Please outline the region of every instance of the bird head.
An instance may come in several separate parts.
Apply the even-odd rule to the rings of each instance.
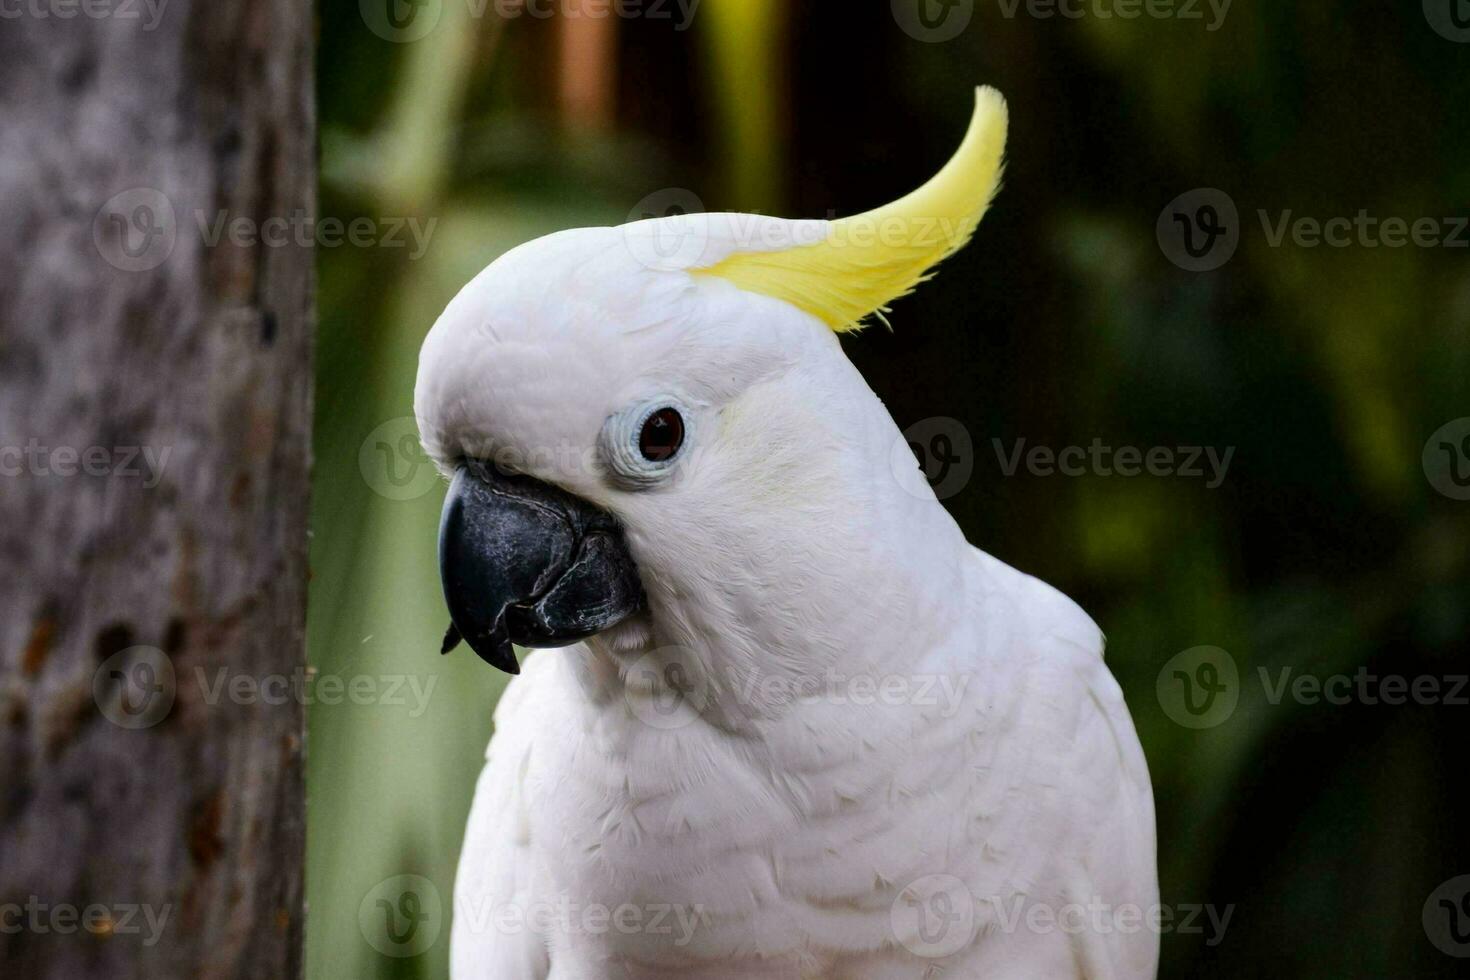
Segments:
[[[441,574],[452,622],[445,650],[462,639],[487,662],[515,673],[513,645],[556,648],[592,637],[628,652],[668,643],[696,649],[720,684],[757,672],[809,670],[880,630],[895,603],[924,601],[914,577],[945,574],[934,555],[964,541],[907,456],[907,475],[893,472],[893,448],[903,442],[895,424],[842,352],[837,334],[856,329],[932,275],[937,265],[969,240],[999,185],[1007,118],[1000,94],[982,87],[968,133],[953,159],[921,189],[885,207],[846,219],[795,221],[743,214],[687,214],[613,227],[564,231],[520,246],[493,262],[451,301],[422,344],[414,407],[426,451],[450,480],[440,531]]]

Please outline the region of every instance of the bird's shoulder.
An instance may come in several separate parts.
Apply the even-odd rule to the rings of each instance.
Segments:
[[[1110,795],[1116,791],[1152,803],[1146,762],[1121,688],[1105,661],[1106,640],[1099,626],[1076,602],[1055,587],[980,552],[981,629],[994,650],[988,658],[1009,676],[1010,709],[1015,725],[1056,754],[1049,767],[1059,778],[1068,775],[1079,789]]]
[[[996,619],[983,625],[997,649],[988,654],[982,673],[990,703],[974,750],[983,768],[969,804],[981,815],[980,860],[972,879],[978,895],[1004,894],[1008,882],[1031,882],[1026,900],[1057,910],[1072,903],[1147,907],[1157,901],[1153,801],[1146,761],[1121,689],[1105,661],[1105,636],[1079,605],[1055,587],[986,556],[981,569],[982,619]],[[1155,936],[1081,937],[1074,950],[1085,975],[1151,976],[1157,946]]]

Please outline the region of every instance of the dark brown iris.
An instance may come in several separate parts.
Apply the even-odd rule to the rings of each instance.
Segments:
[[[663,462],[673,457],[678,451],[684,439],[684,423],[678,411],[671,407],[664,407],[650,414],[644,423],[639,436],[639,449],[643,457],[650,462]]]

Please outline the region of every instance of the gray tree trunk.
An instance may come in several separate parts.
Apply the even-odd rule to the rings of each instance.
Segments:
[[[307,216],[314,215],[313,5],[299,0],[47,0],[6,5],[0,25],[0,975],[13,979],[299,977],[303,931],[303,707],[297,696],[304,659],[313,271]]]

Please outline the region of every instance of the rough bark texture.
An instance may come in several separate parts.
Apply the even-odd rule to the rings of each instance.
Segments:
[[[303,707],[289,686],[303,671],[309,445],[312,253],[299,229],[315,208],[311,4],[293,0],[90,0],[86,3],[9,4],[0,28],[0,718],[0,975],[19,979],[298,977],[303,933]]]

